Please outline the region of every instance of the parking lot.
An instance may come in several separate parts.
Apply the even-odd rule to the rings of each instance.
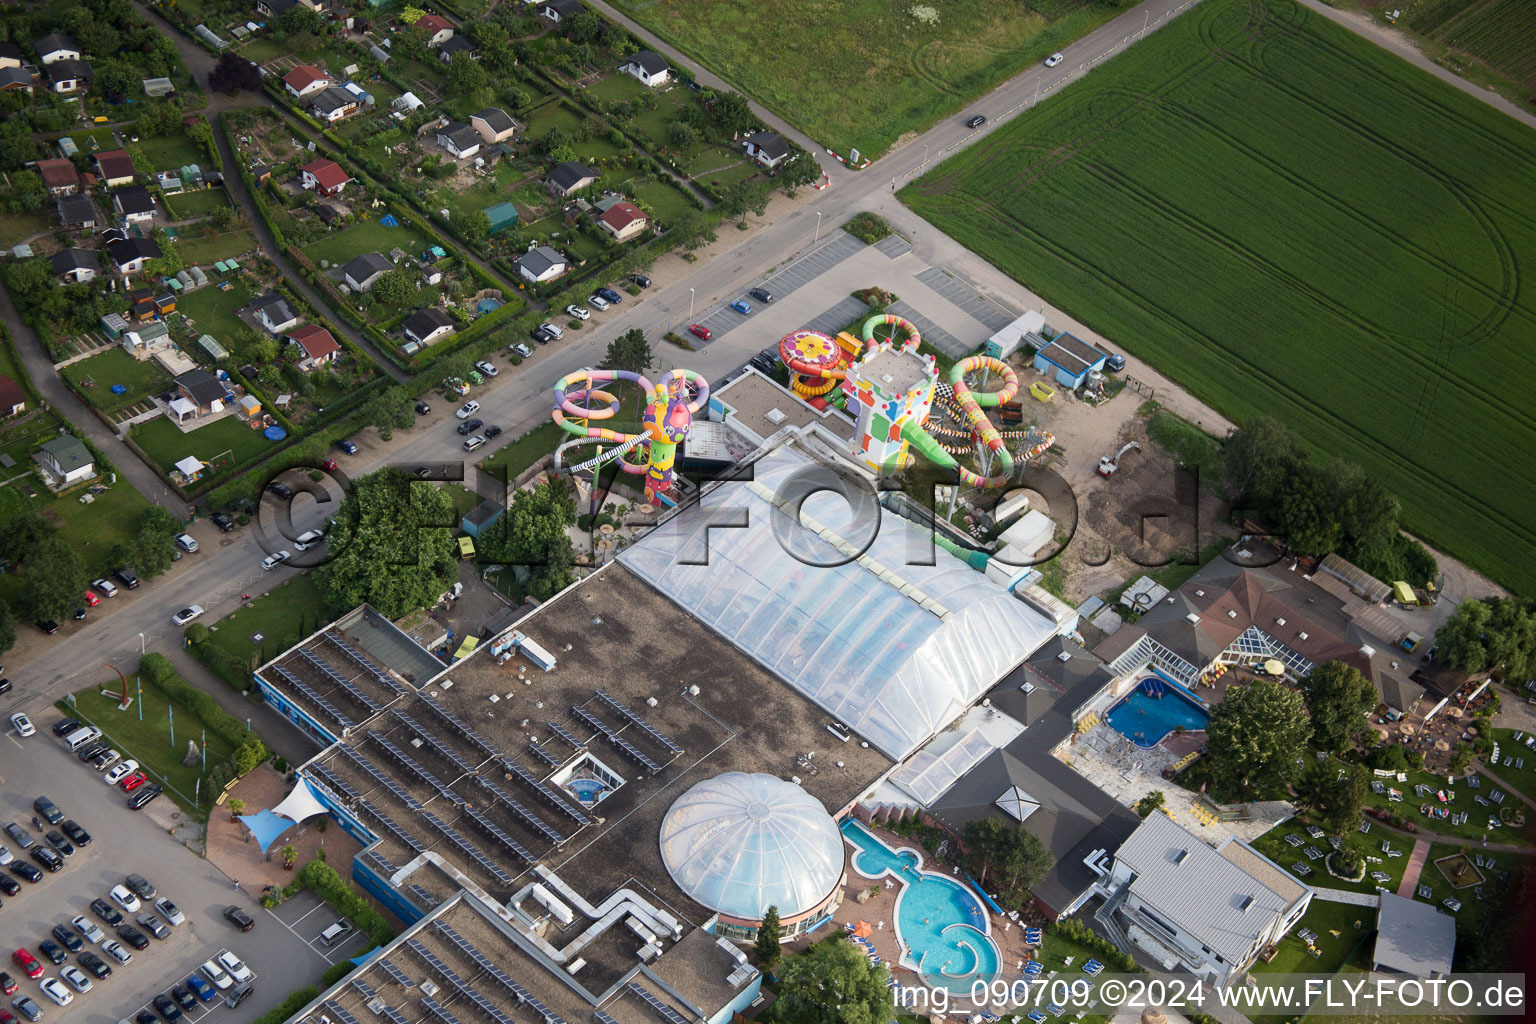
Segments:
[[[182,1020],[248,1024],[298,988],[316,983],[330,963],[358,953],[367,938],[354,933],[327,950],[313,940],[337,915],[306,892],[280,908],[281,918],[268,911],[205,860],[169,838],[167,831],[179,809],[163,796],[141,811],[128,810],[123,793],[102,783],[102,775],[69,754],[49,730],[60,715],[52,711],[36,715],[37,735],[22,740],[9,731],[0,743],[0,825],[14,821],[37,841],[42,838],[32,824],[34,798],[44,794],[91,835],[91,844],[75,850],[58,873],[45,872],[36,884],[19,879],[21,891],[0,901],[0,970],[8,971],[21,988],[0,1003],[12,1013],[12,999],[25,993],[41,1007],[45,1020],[107,1024],[133,1019],[158,996],[183,983],[202,963],[228,948],[251,969],[254,994],[234,1010],[220,1002],[200,1002]],[[38,949],[54,927],[79,915],[99,925],[106,939],[122,940],[90,908],[92,899],[103,898],[130,873],[142,875],[181,910],[187,920],[159,940],[145,932],[150,944],[140,951],[123,944],[134,959],[120,965],[90,940],[80,952],[96,951],[113,971],[64,1007],[57,1007],[11,960],[11,952],[23,947],[40,961],[48,977],[58,978],[61,966],[79,965],[78,952],[56,967]],[[222,914],[233,903],[256,919],[253,930],[242,934]],[[35,863],[9,836],[0,835],[0,841],[20,862]],[[125,923],[153,908],[147,905],[136,913],[124,913]]]
[[[275,926],[286,929],[296,941],[303,944],[328,965],[359,955],[372,945],[367,933],[354,928],[328,946],[321,941],[321,935],[328,927],[344,922],[336,910],[308,891],[302,891],[281,905],[266,913]]]

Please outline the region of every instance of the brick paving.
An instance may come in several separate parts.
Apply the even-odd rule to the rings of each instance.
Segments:
[[[253,814],[279,803],[293,787],[268,765],[264,764],[241,780],[229,792],[225,802],[210,814],[207,829],[207,858],[248,893],[258,896],[267,884],[282,887],[293,881],[295,874],[282,866],[281,848],[291,843],[298,850],[295,871],[324,849],[327,863],[347,878],[351,875],[350,862],[362,847],[333,822],[322,832],[313,824],[295,826],[273,843],[267,857],[263,857],[256,842],[242,823],[230,819],[227,798],[238,798],[246,802],[244,814]]]

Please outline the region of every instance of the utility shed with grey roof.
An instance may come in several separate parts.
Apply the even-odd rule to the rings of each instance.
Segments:
[[[1372,970],[1395,972],[1421,978],[1445,977],[1451,973],[1456,935],[1456,920],[1433,906],[1383,891],[1380,896],[1376,941],[1372,957]]]

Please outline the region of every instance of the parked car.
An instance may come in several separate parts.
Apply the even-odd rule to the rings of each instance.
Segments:
[[[36,730],[27,715],[22,712],[16,712],[10,716],[10,722],[17,736],[21,738],[26,738],[35,735]]]
[[[462,405],[456,412],[456,417],[461,420],[468,419],[481,409],[478,401],[470,400]]]
[[[44,967],[26,948],[19,948],[12,953],[12,962],[30,979],[36,979],[42,976],[44,972]]]
[[[749,315],[752,311],[751,305],[743,300],[738,299],[730,302],[730,308],[743,315]]]
[[[485,437],[477,434],[469,437],[463,443],[463,448],[466,452],[475,450],[487,443]]]
[[[101,950],[120,965],[125,965],[132,962],[133,954],[124,948],[120,943],[113,939],[108,939],[101,943]]]
[[[31,884],[35,884],[41,881],[43,874],[37,867],[24,861],[17,860],[8,865],[8,871]]]
[[[294,542],[294,548],[299,551],[305,551],[318,545],[324,538],[324,531],[316,530],[308,530],[298,536]]]
[[[534,351],[525,343],[519,342],[509,346],[509,350],[524,359],[531,357]]]
[[[137,589],[141,583],[136,575],[127,567],[118,569],[113,572],[113,578],[130,590]]]
[[[587,303],[591,308],[599,310],[604,310],[608,309],[610,304],[601,296],[595,294],[587,298]]]
[[[147,931],[157,939],[163,940],[169,936],[170,930],[156,915],[148,913],[142,913],[135,917],[136,924],[141,928]]]
[[[574,318],[583,321],[588,320],[591,315],[591,311],[585,307],[573,303],[565,307],[565,311]]]
[[[985,115],[978,114],[969,119],[966,123],[967,127],[971,129],[977,128],[986,123],[987,119]]]
[[[147,781],[147,776],[141,771],[135,771],[123,779],[120,784],[122,791],[126,793],[130,793],[144,785]]]
[[[135,760],[129,759],[109,769],[104,775],[103,780],[107,785],[115,785],[137,770],[138,764]]]
[[[488,440],[492,439],[504,432],[502,427],[495,425],[490,425],[485,428],[482,435]]]
[[[176,544],[184,551],[188,553],[196,553],[199,549],[197,541],[186,533],[178,533],[174,539]]]
[[[130,809],[137,810],[142,808],[162,793],[162,787],[156,783],[150,783],[141,787],[128,798],[127,805]]]
[[[431,409],[430,405],[426,401],[418,400],[414,406],[415,412],[419,415],[426,415],[430,413]]]
[[[1049,68],[1053,68],[1059,65],[1064,59],[1064,55],[1059,52],[1053,54],[1045,60],[1044,65]]]
[[[7,896],[15,896],[20,892],[21,886],[13,877],[8,874],[0,874],[0,892]]]
[[[62,855],[53,848],[45,846],[36,846],[29,852],[32,859],[41,865],[50,873],[56,873],[64,868],[64,860]]]
[[[196,1009],[198,1005],[197,999],[185,985],[176,985],[171,988],[170,994],[180,1008],[186,1011]]]
[[[229,973],[236,982],[243,983],[251,979],[252,973],[246,965],[234,954],[226,949],[218,954],[216,958],[220,966]]]
[[[155,996],[152,1001],[156,1010],[167,1024],[175,1024],[183,1018],[183,1012],[169,995],[163,993]]]
[[[349,455],[355,455],[359,450],[358,446],[354,442],[349,439],[341,439],[335,442],[335,447]]]
[[[64,857],[74,856],[75,848],[63,834],[56,830],[49,830],[45,835],[45,839],[51,848]]]
[[[339,469],[339,465],[334,458],[327,456],[322,461],[321,465],[324,470],[333,472]]]
[[[646,275],[637,273],[629,275],[628,280],[643,289],[651,287],[651,279]]]
[[[498,376],[499,370],[495,365],[486,360],[480,360],[474,364],[477,370],[483,374],[488,378],[492,378]]]
[[[19,995],[12,1000],[12,1006],[26,1017],[29,1022],[38,1022],[44,1014],[38,1004],[27,995]]]
[[[179,926],[185,923],[186,918],[183,912],[169,898],[161,897],[154,901],[155,910],[172,926]]]
[[[712,333],[706,328],[699,324],[691,324],[688,329],[690,333],[699,338],[706,341],[712,339]]]
[[[0,994],[7,995],[12,995],[17,991],[19,984],[9,972],[0,971]]]
[[[46,939],[39,943],[39,950],[45,960],[54,965],[62,964],[67,960],[68,954],[60,944],[51,939]]]
[[[158,894],[157,888],[145,877],[136,873],[130,873],[125,877],[123,885],[141,899],[146,901],[153,900]]]
[[[35,621],[35,626],[41,631],[47,635],[52,635],[57,633],[59,629],[59,622],[49,619],[40,619]]]
[[[183,626],[197,618],[203,614],[204,610],[202,606],[194,604],[186,607],[174,614],[171,619],[174,626]]]
[[[92,841],[91,834],[72,819],[67,819],[60,823],[61,830],[79,849],[90,845]]]
[[[61,1007],[69,1005],[73,1000],[73,994],[57,979],[50,977],[39,980],[39,987],[46,996],[57,1005]]]
[[[545,322],[540,325],[540,329],[544,331],[556,340],[563,338],[563,329],[550,322]]]
[[[114,749],[110,749],[93,757],[91,762],[94,769],[103,772],[121,760],[121,753]]]
[[[116,596],[118,589],[115,584],[104,578],[99,578],[91,581],[91,586],[95,588],[103,595],[110,598]]]
[[[137,913],[141,908],[141,902],[138,896],[125,885],[119,884],[112,888],[109,895],[113,902],[129,913]]]
[[[82,993],[90,991],[93,987],[92,981],[77,967],[70,965],[61,968],[60,973],[61,979],[77,992]]]
[[[82,967],[98,980],[104,979],[112,974],[112,968],[94,952],[87,951],[81,953],[77,958]]]
[[[483,421],[479,418],[472,418],[466,420],[458,425],[456,429],[458,434],[462,436],[472,433],[483,425]]]
[[[270,571],[292,558],[292,553],[285,549],[274,553],[262,560],[261,567],[264,571]]]
[[[61,737],[65,736],[81,727],[81,723],[77,720],[71,717],[67,717],[53,725],[51,731],[57,737]]]
[[[254,920],[247,912],[237,905],[230,905],[225,908],[223,915],[242,932],[250,931],[254,925]]]
[[[85,744],[75,752],[78,759],[83,762],[87,762],[101,753],[110,749],[108,744],[97,739],[96,741]]]
[[[1111,372],[1120,372],[1125,368],[1126,362],[1124,354],[1114,353],[1108,356],[1105,365],[1106,369]]]
[[[214,512],[209,517],[210,521],[214,523],[220,531],[226,533],[231,531],[235,525],[234,520],[226,514],[221,512]]]
[[[762,287],[758,287],[749,290],[748,295],[765,304],[773,302],[773,297],[771,293]]]
[[[212,1002],[218,998],[216,991],[208,982],[195,972],[186,979],[185,984],[202,1002]]]
[[[120,911],[105,899],[98,897],[91,900],[90,909],[108,926],[116,926],[122,923],[124,919]],[[99,939],[95,941],[101,942],[103,940]]]
[[[4,827],[4,832],[23,850],[29,849],[35,843],[30,834],[16,822],[9,822]]]
[[[33,803],[34,811],[50,824],[55,825],[63,821],[63,813],[52,800],[45,796],[38,796]]]
[[[292,489],[280,481],[274,481],[267,485],[266,490],[277,497],[283,499],[291,498],[293,494]]]
[[[136,950],[142,951],[150,944],[147,936],[135,926],[126,923],[117,927],[115,931],[118,937]]]
[[[616,305],[622,303],[623,299],[622,295],[610,287],[604,287],[597,289],[596,294],[611,304]]]
[[[210,959],[201,964],[200,970],[210,983],[220,990],[227,989],[233,984],[233,980],[219,965],[214,959]]]
[[[99,944],[105,941],[105,935],[97,925],[84,916],[76,916],[70,920],[70,924],[87,940],[93,943]]]

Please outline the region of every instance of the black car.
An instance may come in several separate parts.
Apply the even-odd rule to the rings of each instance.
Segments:
[[[60,824],[60,828],[76,847],[81,848],[91,845],[92,836],[72,819],[66,819]]]
[[[46,939],[39,943],[38,948],[43,957],[53,964],[58,965],[64,963],[68,956],[64,948],[51,939]]]
[[[749,290],[748,295],[753,298],[765,304],[773,302],[773,298],[772,294],[764,288],[758,287]]]
[[[34,801],[33,810],[51,825],[58,825],[63,819],[63,813],[52,800],[45,796],[38,796]]]
[[[196,998],[186,986],[176,984],[171,991],[171,995],[179,1006],[184,1010],[191,1010],[197,1008],[198,1003]]]
[[[90,902],[90,909],[105,923],[110,926],[115,926],[121,924],[123,920],[122,914],[109,902],[105,899],[97,897]]]
[[[51,635],[57,633],[60,624],[53,620],[36,620],[35,624],[37,628],[46,634]]]
[[[183,1013],[169,995],[161,994],[154,997],[153,1004],[160,1015],[169,1024],[175,1024],[182,1019]]]
[[[45,839],[52,848],[66,858],[72,856],[75,852],[75,848],[59,831],[51,830],[45,834]]]
[[[280,498],[285,499],[291,498],[293,493],[291,489],[280,481],[274,481],[267,486],[266,490],[270,493]]]
[[[431,412],[430,405],[425,401],[419,400],[414,404],[415,412],[419,415],[425,415]]]
[[[0,994],[9,995],[14,994],[18,988],[18,984],[12,975],[8,972],[4,971],[0,971]]]
[[[78,720],[71,718],[65,718],[52,727],[53,734],[58,737],[62,737],[80,728],[81,724]]]
[[[605,287],[596,289],[595,293],[607,301],[612,304],[621,304],[623,300],[622,295],[611,288]]]
[[[226,918],[243,932],[251,930],[254,924],[253,918],[239,906],[231,905],[226,907],[223,913]]]
[[[114,752],[109,749],[98,752],[90,760],[93,769],[99,772],[103,772],[111,761],[115,760]]]
[[[0,892],[7,896],[16,896],[20,891],[20,885],[11,876],[4,874],[0,874]]]
[[[771,374],[773,368],[773,364],[760,354],[755,356],[749,361],[749,365],[756,369],[763,374]]]
[[[352,441],[348,439],[343,439],[335,442],[335,447],[347,454],[352,455],[356,454],[360,448]]]
[[[458,434],[463,435],[468,435],[483,426],[484,422],[481,418],[470,418],[458,425],[457,430]]]
[[[78,607],[73,611],[73,618],[77,621],[84,620],[87,616],[86,608]]]
[[[121,568],[114,571],[113,576],[129,590],[137,589],[140,585],[140,581],[134,573],[127,568]]]
[[[127,943],[137,950],[142,950],[148,947],[149,939],[143,932],[133,925],[123,924],[116,927],[116,933],[120,939]]]
[[[158,895],[158,890],[153,884],[143,876],[136,873],[131,873],[124,878],[124,885],[142,900],[147,901],[153,901]]]
[[[34,866],[24,861],[15,860],[8,866],[11,873],[31,883],[36,883],[42,880],[43,874]]]
[[[646,274],[631,274],[628,279],[633,283],[643,289],[651,286],[651,280]]]
[[[216,512],[209,516],[210,521],[218,527],[221,532],[230,532],[235,526],[234,520],[229,516],[221,512]]]
[[[131,794],[126,804],[130,809],[139,810],[162,793],[162,787],[156,783],[147,783],[136,790]]]
[[[413,472],[414,477],[425,480],[431,476],[431,470],[425,466],[418,466]]]
[[[968,128],[974,129],[986,123],[987,119],[985,115],[978,114],[969,119],[966,123]]]
[[[501,427],[496,425],[492,425],[485,428],[483,435],[487,440],[492,439],[500,435],[504,431]]]
[[[39,863],[51,873],[56,873],[64,868],[64,858],[54,849],[44,846],[36,846],[30,852],[31,858]]]
[[[77,931],[71,925],[61,924],[53,927],[51,931],[55,939],[71,953],[78,953],[83,947],[83,941]]]
[[[12,688],[12,682],[7,678],[0,678],[0,694],[2,694],[10,692]],[[0,666],[0,672],[3,672],[3,666]]]
[[[87,762],[96,756],[110,749],[107,743],[100,741],[96,741],[82,747],[77,753],[77,757],[82,763]]]
[[[159,1024],[159,1018],[151,1011],[147,1009],[141,1009],[135,1016],[136,1024]]]
[[[79,954],[77,958],[81,966],[94,977],[99,980],[103,979],[111,975],[113,969],[93,952],[87,951]]]

